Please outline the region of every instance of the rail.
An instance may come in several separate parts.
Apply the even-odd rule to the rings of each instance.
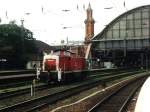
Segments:
[[[30,100],[26,101],[10,106],[0,109],[0,111],[4,112],[8,111],[6,112],[11,112],[12,110],[16,112],[19,112],[20,108],[22,110],[24,110],[24,112],[29,112],[37,109],[42,107],[43,106],[50,104],[51,104],[57,101],[65,98],[72,95],[76,94],[80,92],[91,88],[98,85],[98,84],[102,83],[102,80],[103,80],[107,81],[105,80],[111,81],[109,80],[113,80],[118,76],[111,76],[107,77],[106,79],[106,77],[102,79],[100,80],[95,80],[90,82],[86,82],[83,84],[69,88],[66,89],[58,92],[55,92],[55,93],[44,96]],[[121,74],[123,75],[127,75],[127,73],[125,74]],[[118,77],[120,77],[119,75]]]
[[[123,108],[124,110],[127,104],[134,94],[138,88],[142,87],[141,86],[144,82],[147,76],[143,76],[141,77],[140,77],[135,80],[133,80],[126,84],[121,86],[120,88],[114,91],[110,94],[107,96],[106,96],[92,107],[88,112],[95,112],[104,111],[119,112],[123,112]]]

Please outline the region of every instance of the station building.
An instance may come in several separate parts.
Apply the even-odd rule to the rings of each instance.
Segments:
[[[147,67],[149,66],[150,58],[150,4],[145,6],[138,7],[136,8],[128,11],[122,14],[116,18],[105,27],[102,32],[99,33],[99,34],[92,38],[91,43],[92,41],[91,53],[92,51],[92,60],[98,61],[102,63],[108,62],[114,65],[115,66],[134,66]]]

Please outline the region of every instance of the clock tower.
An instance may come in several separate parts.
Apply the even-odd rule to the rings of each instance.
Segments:
[[[91,39],[94,35],[94,25],[95,21],[94,21],[92,13],[93,11],[91,7],[90,2],[86,11],[87,15],[87,17],[85,21],[85,43],[87,43],[90,39],[91,41]]]

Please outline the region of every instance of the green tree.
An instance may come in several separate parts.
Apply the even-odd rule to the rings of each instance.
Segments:
[[[17,26],[14,22],[9,24],[4,24],[0,25],[0,59],[6,59],[7,61],[5,63],[8,68],[13,67],[21,67],[25,66],[25,64],[28,60],[30,55],[32,54],[36,54],[37,50],[36,46],[35,45],[35,40],[31,31],[23,27]],[[0,67],[2,66],[0,61]]]

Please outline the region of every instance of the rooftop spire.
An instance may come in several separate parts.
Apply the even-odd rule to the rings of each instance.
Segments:
[[[88,10],[92,10],[91,7],[90,1],[89,3],[87,11]]]

